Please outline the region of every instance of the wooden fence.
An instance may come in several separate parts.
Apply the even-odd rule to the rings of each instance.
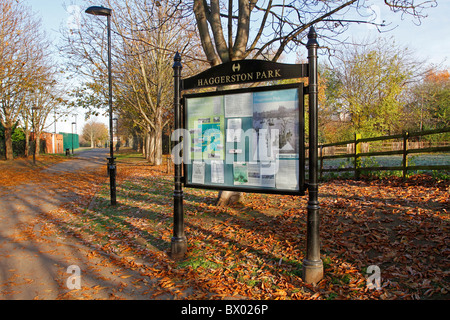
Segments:
[[[417,132],[405,132],[402,134],[370,138],[361,138],[360,134],[355,134],[355,139],[341,142],[319,145],[319,161],[320,168],[319,173],[321,179],[324,172],[354,172],[354,176],[358,179],[363,171],[403,171],[403,178],[407,177],[408,171],[427,170],[450,170],[450,165],[408,165],[408,156],[413,154],[426,153],[445,153],[450,152],[450,146],[446,143],[435,146],[428,146],[424,147],[425,144],[421,141],[410,141],[414,139],[418,140],[422,137],[430,135],[439,134],[450,132],[450,128],[439,129]],[[402,155],[402,161],[401,166],[362,166],[362,157],[390,156],[391,155]],[[324,160],[331,159],[339,159],[341,158],[354,160],[348,162],[346,167],[334,168],[324,168]],[[369,143],[379,141],[388,141],[395,140],[390,145],[391,150],[387,150],[378,144],[378,151],[369,152]],[[335,148],[343,149],[347,151],[342,154],[335,154]]]

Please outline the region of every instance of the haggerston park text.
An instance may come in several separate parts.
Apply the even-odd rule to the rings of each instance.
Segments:
[[[210,79],[198,79],[197,87],[201,87],[205,86],[232,84],[238,82],[243,82],[256,80],[257,81],[266,80],[270,80],[276,78],[281,78],[280,69],[272,70],[254,72],[237,74],[229,75],[224,75],[213,77],[208,78]]]

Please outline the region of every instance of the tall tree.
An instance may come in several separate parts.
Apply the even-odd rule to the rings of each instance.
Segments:
[[[410,130],[424,130],[450,126],[450,74],[448,70],[440,70],[433,66],[424,74],[423,79],[411,88],[410,100],[407,108],[409,127]]]
[[[336,43],[335,36],[345,32],[350,24],[354,23],[374,25],[381,30],[386,24],[376,22],[380,20],[372,8],[372,2],[364,0],[325,0],[321,1],[311,0],[231,0],[227,1],[213,0],[193,0],[192,8],[196,18],[198,31],[202,42],[202,46],[208,61],[212,66],[229,61],[250,58],[277,61],[283,53],[302,47],[306,44],[303,40],[309,27],[313,25],[322,39],[322,46]],[[412,15],[419,21],[426,16],[426,9],[437,5],[436,0],[424,0],[419,2],[412,0],[387,0],[383,3],[393,11]],[[365,16],[365,12],[372,12],[371,16]]]
[[[450,74],[448,70],[430,70],[427,74],[424,80],[423,86],[427,94],[426,95],[423,102],[431,117],[434,127],[446,127],[450,126]]]
[[[386,40],[378,39],[374,44],[364,45],[352,45],[339,55],[331,67],[330,88],[327,99],[338,108],[337,111],[350,119],[352,133],[361,133],[367,135],[375,135],[390,134],[401,131],[403,127],[403,119],[406,102],[403,96],[406,91],[408,82],[412,81],[420,69],[421,64],[411,58],[411,52],[407,49],[395,45],[392,40]]]
[[[45,37],[39,21],[28,7],[15,0],[5,0],[0,2],[0,120],[5,130],[6,159],[13,159],[12,141],[11,136],[13,127],[18,121],[21,114],[24,109],[29,107],[26,103],[28,94],[41,86],[42,81],[46,81],[50,67],[47,60],[49,52],[48,49],[49,44]]]
[[[146,133],[145,138],[145,149],[147,157],[151,163],[158,165],[162,163],[162,136],[163,128],[167,125],[171,118],[168,116],[171,110],[172,96],[172,82],[170,61],[179,44],[184,45],[189,41],[187,33],[182,30],[180,23],[183,23],[175,9],[165,1],[156,2],[146,0],[132,3],[126,3],[124,9],[128,14],[125,23],[120,24],[119,31],[122,37],[122,47],[121,66],[118,76],[119,84],[117,88],[123,102],[122,109],[131,109],[132,113],[136,115],[136,123],[140,125]]]
[[[39,86],[33,88],[31,91],[27,92],[25,101],[26,107],[21,111],[22,121],[27,135],[30,127],[33,131],[37,146],[40,146],[40,138],[43,131],[49,126],[47,122],[48,118],[58,110],[67,105],[67,101],[63,98],[64,94],[58,86],[55,78],[55,73],[52,68],[49,68],[47,74],[41,77]],[[39,154],[40,150],[38,147],[35,154]]]
[[[92,119],[85,123],[85,124],[82,130],[82,136],[86,141],[90,141],[91,147],[92,148],[93,148],[100,142],[108,139],[108,129],[105,124],[99,122],[93,119]]]
[[[145,154],[151,163],[158,164],[162,162],[162,130],[170,121],[172,94],[171,62],[176,51],[181,47],[185,56],[196,56],[190,52],[195,45],[195,30],[184,15],[181,7],[182,1],[162,0],[108,0],[105,5],[114,8],[112,18],[114,40],[113,45],[114,102],[115,112],[132,117],[133,123],[142,129],[134,132],[142,132],[145,140]],[[66,34],[66,46],[62,49],[70,55],[69,67],[88,78],[87,90],[82,96],[81,103],[101,105],[107,92],[104,86],[107,66],[102,54],[106,43],[102,39],[102,33],[105,29],[103,20],[84,17],[80,30]]]
[[[364,0],[305,0],[301,1],[293,0],[232,0],[222,2],[218,0],[193,0],[191,5],[197,22],[197,27],[204,52],[211,66],[231,61],[250,58],[277,61],[283,53],[305,45],[303,40],[309,27],[313,25],[323,41],[333,42],[336,35],[345,32],[351,23],[368,23],[381,28],[374,17],[368,20],[360,13],[370,9],[371,2]],[[434,0],[417,2],[413,0],[388,0],[384,2],[391,10],[412,15],[419,20],[425,16],[424,9],[438,5]],[[217,204],[224,205],[239,198],[238,194],[233,192],[222,192]],[[353,19],[354,15],[362,19]]]

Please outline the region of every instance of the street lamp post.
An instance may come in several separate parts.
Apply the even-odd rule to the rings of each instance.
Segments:
[[[56,154],[57,153],[56,146],[56,107],[55,105],[54,112],[54,134],[52,136],[52,142],[53,150],[53,154]]]
[[[73,115],[75,119],[74,124],[75,122],[75,134],[77,134],[77,114],[73,114]]]
[[[37,164],[36,163],[36,144],[37,138],[36,134],[35,117],[36,112],[37,108],[36,106],[32,106],[32,127],[34,135],[33,144],[33,165]]]
[[[71,142],[72,146],[72,156],[74,153],[74,133],[73,128],[76,123],[74,122],[72,122],[71,124],[72,136],[71,134],[72,140],[72,144]]]
[[[107,17],[107,29],[108,51],[108,71],[109,93],[109,118],[110,140],[110,155],[108,163],[110,182],[110,189],[111,205],[116,205],[116,167],[113,146],[113,126],[112,103],[112,82],[111,59],[111,21],[110,23],[112,9],[107,8],[100,6],[90,6],[85,12],[89,14]]]
[[[118,136],[118,119],[116,116],[114,119],[113,117],[114,126],[115,130],[113,130],[113,136],[115,133],[116,139],[116,150],[117,152],[119,150],[118,146],[119,148],[118,139],[119,141]]]

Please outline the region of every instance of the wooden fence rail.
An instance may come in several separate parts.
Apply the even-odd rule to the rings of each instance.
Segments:
[[[380,137],[362,138],[360,134],[355,134],[355,139],[341,142],[319,145],[320,178],[322,178],[324,172],[354,172],[355,179],[358,179],[363,171],[403,171],[403,179],[407,176],[408,171],[423,170],[450,170],[450,165],[408,165],[408,155],[422,153],[445,153],[450,152],[450,145],[439,146],[435,147],[415,148],[408,148],[409,140],[413,138],[436,134],[440,134],[450,132],[450,127],[446,128],[417,132],[405,132],[401,134]],[[378,166],[368,167],[362,166],[362,157],[377,156],[387,156],[389,155],[402,155],[402,162],[401,166]],[[400,150],[393,150],[368,152],[368,142],[395,140],[402,140]],[[353,166],[344,168],[323,168],[324,160],[331,159],[338,159],[340,158],[353,159]],[[324,155],[324,148],[346,146],[347,153],[335,155]],[[350,148],[352,152],[348,152]]]

